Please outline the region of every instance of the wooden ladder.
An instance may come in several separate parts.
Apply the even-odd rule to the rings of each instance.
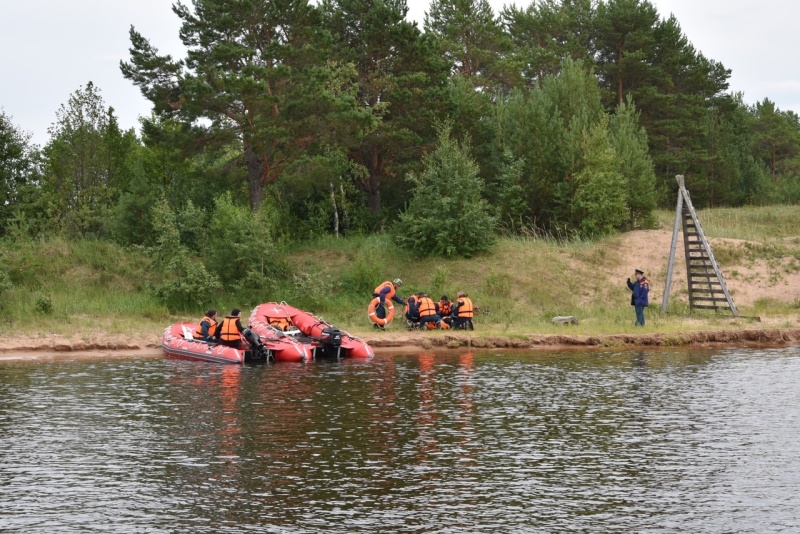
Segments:
[[[684,183],[684,176],[679,174],[676,178],[679,186],[678,200],[666,281],[662,304],[662,313],[667,310],[677,244],[679,225],[682,227],[687,274],[688,290],[690,309],[711,309],[716,310],[729,308],[735,317],[740,316],[713,255],[711,247],[706,238]]]

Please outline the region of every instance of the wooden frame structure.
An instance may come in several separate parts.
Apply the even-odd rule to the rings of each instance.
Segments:
[[[662,312],[666,313],[668,305],[678,238],[679,226],[682,227],[687,274],[688,290],[690,309],[712,309],[716,310],[728,308],[732,311],[734,317],[738,317],[739,313],[729,292],[710,245],[705,236],[685,185],[683,175],[676,175],[679,188],[676,213],[662,306]]]

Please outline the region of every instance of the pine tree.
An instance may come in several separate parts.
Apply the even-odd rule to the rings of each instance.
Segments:
[[[398,244],[421,255],[459,256],[470,257],[491,247],[495,240],[495,228],[498,220],[492,215],[488,204],[482,197],[483,182],[478,175],[478,165],[470,158],[468,141],[460,142],[452,139],[450,125],[440,126],[437,148],[423,158],[424,170],[419,175],[411,174],[408,179],[412,184],[412,198],[406,211],[402,213],[395,231],[395,238]]]
[[[351,175],[367,195],[367,206],[374,215],[380,213],[383,207],[382,194],[391,181],[396,180],[404,163],[419,159],[419,149],[433,141],[434,133],[431,124],[440,104],[447,72],[430,37],[423,36],[415,24],[405,20],[407,9],[405,0],[327,0],[322,3],[326,28],[332,33],[334,57],[344,65],[353,65],[356,105],[373,119],[359,134],[339,141],[350,158],[365,169],[367,173]]]
[[[155,113],[184,123],[197,145],[234,146],[239,153],[241,165],[246,168],[250,206],[255,209],[262,203],[265,186],[277,180],[296,160],[325,146],[336,132],[328,123],[354,106],[350,93],[339,93],[334,89],[342,85],[330,82],[337,77],[336,67],[326,64],[330,42],[322,23],[320,11],[305,0],[247,0],[232,2],[193,0],[193,10],[178,2],[172,9],[182,21],[180,36],[188,51],[186,58],[178,60],[163,55],[133,28],[129,31],[132,45],[130,62],[120,62],[123,75],[132,81],[153,104]]]

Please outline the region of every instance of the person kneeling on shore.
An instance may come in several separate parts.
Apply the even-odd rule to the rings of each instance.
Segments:
[[[459,329],[474,330],[473,320],[474,313],[474,307],[472,302],[466,293],[458,291],[452,315],[453,319],[452,324],[453,328]]]
[[[419,315],[419,322],[420,328],[425,329],[428,323],[432,323],[435,324],[436,328],[440,327],[441,317],[437,314],[435,305],[433,301],[427,293],[422,293],[417,300],[418,303],[417,308]]]
[[[436,308],[437,314],[441,317],[443,322],[449,326],[452,322],[452,318],[451,315],[453,310],[452,306],[453,304],[446,295],[442,295],[440,301],[436,303]]]
[[[238,308],[234,308],[229,315],[225,317],[217,329],[215,336],[215,340],[220,343],[229,346],[237,348],[241,346],[243,328],[240,320],[241,312]]]

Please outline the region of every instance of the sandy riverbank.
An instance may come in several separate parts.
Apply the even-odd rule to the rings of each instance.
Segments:
[[[559,334],[533,334],[509,337],[476,332],[460,333],[388,331],[361,336],[375,348],[377,353],[405,351],[413,352],[425,350],[504,349],[547,350],[612,347],[619,348],[693,346],[781,346],[800,344],[800,328],[755,328],[703,330],[665,333],[649,332],[638,334],[585,335]],[[30,359],[63,355],[108,356],[114,355],[141,356],[155,356],[161,354],[160,337],[152,335],[137,337],[106,336],[99,334],[71,338],[63,336],[45,334],[34,337],[3,337],[0,346],[0,359]]]

